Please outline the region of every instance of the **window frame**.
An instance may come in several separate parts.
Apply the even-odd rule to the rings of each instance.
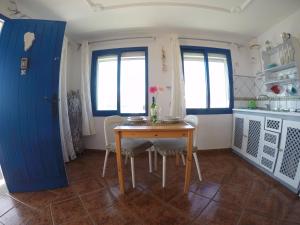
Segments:
[[[93,116],[98,117],[109,116],[113,115],[128,116],[148,116],[148,47],[131,47],[129,48],[118,48],[112,49],[96,50],[92,52],[91,76],[91,80],[90,84],[91,88],[91,97]],[[121,107],[120,109],[121,104],[120,100],[121,98],[120,94],[121,88],[120,84],[121,72],[121,56],[123,53],[134,52],[141,52],[142,50],[145,54],[145,113],[120,113]],[[97,62],[98,58],[107,55],[117,55],[118,60],[117,77],[117,110],[97,110],[97,93],[96,95],[97,89],[97,68],[98,64]]]
[[[193,109],[189,108],[186,109],[186,113],[189,114],[197,115],[218,114],[232,114],[234,105],[233,86],[233,71],[232,64],[231,51],[228,49],[216,48],[206,47],[194,46],[190,46],[182,45],[184,46],[180,46],[182,62],[183,72],[184,74],[184,53],[188,52],[193,53],[200,53],[204,55],[205,70],[207,91],[206,93],[207,103],[207,108],[204,109],[200,108]],[[226,56],[228,68],[229,96],[230,94],[229,101],[229,107],[227,108],[210,108],[210,84],[209,67],[208,54],[222,54]]]

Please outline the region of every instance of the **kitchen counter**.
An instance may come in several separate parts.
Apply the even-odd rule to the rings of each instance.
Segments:
[[[276,111],[260,109],[254,109],[243,108],[239,109],[233,109],[234,112],[238,112],[253,113],[267,114],[272,115],[282,116],[286,116],[299,117],[300,119],[300,112],[290,112]]]

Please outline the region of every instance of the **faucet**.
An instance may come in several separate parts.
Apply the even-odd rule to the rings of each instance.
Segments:
[[[267,102],[269,103],[264,104],[266,105],[266,109],[269,110],[271,109],[271,98],[269,96],[262,94],[258,96],[257,95],[257,100],[264,98],[269,101]]]

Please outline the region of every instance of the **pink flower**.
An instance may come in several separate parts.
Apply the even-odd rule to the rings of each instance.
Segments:
[[[152,94],[154,94],[158,92],[158,90],[157,86],[150,86],[149,88],[149,92]]]

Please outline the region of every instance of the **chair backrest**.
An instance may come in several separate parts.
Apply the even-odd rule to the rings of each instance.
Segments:
[[[195,129],[193,133],[193,144],[195,147],[197,142],[198,128],[198,117],[194,115],[187,115],[186,117],[185,115],[184,121],[188,123],[194,127],[195,127]]]
[[[110,117],[106,117],[104,121],[104,130],[105,140],[105,144],[108,145],[114,142],[115,138],[114,131],[113,129],[117,126],[122,124],[124,120],[122,117],[118,116],[108,116]]]

